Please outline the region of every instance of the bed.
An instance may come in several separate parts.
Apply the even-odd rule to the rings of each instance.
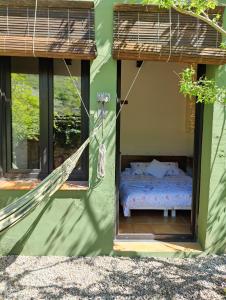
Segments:
[[[139,209],[146,210],[163,210],[165,218],[171,210],[172,217],[176,217],[176,210],[191,210],[192,204],[192,178],[185,173],[186,165],[186,157],[156,157],[159,161],[170,162],[177,162],[178,166],[181,171],[177,176],[165,176],[162,178],[157,178],[151,175],[129,174],[128,169],[132,161],[152,161],[153,157],[127,157],[122,160],[122,170],[119,190],[120,196],[120,202],[123,208],[124,217],[131,217],[131,210],[135,210]]]

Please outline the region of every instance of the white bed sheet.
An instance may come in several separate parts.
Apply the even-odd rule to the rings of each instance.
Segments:
[[[123,207],[124,216],[129,217],[132,209],[166,209],[170,210],[175,209],[191,209],[192,201],[192,178],[188,176],[184,175],[176,176],[166,176],[161,179],[152,176],[142,175],[121,175],[120,192],[120,200]]]

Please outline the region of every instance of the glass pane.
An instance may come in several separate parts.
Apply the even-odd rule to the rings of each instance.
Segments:
[[[39,85],[38,64],[38,60],[36,59],[12,58],[11,83],[12,114],[12,169],[39,169],[40,165],[39,158],[39,139],[40,135],[39,120]]]
[[[65,65],[62,60],[55,60],[54,63],[54,168],[58,167],[60,165],[78,149],[81,144],[81,103],[79,95],[81,88],[80,62],[76,61],[72,61],[69,66],[72,75],[77,84],[78,89],[76,89],[69,75]],[[80,167],[80,163],[78,163],[77,169],[81,168]]]

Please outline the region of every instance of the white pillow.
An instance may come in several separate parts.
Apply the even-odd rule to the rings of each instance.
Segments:
[[[146,169],[147,174],[150,175],[154,176],[158,178],[163,178],[166,174],[170,167],[170,166],[158,161],[154,159],[149,165]]]
[[[178,162],[164,162],[162,163],[169,166],[169,170],[167,171],[165,176],[177,176],[181,175],[181,171],[180,173],[181,170],[179,168]]]
[[[146,174],[146,170],[150,163],[135,162],[131,162],[133,163],[130,163],[132,171],[132,174],[135,175],[144,175]]]

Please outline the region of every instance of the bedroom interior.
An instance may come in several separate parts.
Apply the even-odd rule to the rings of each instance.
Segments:
[[[192,234],[192,203],[193,183],[192,179],[193,171],[195,114],[195,103],[183,97],[179,92],[179,85],[178,76],[188,64],[145,61],[146,62],[122,61],[120,65],[120,84],[121,104],[126,95],[128,90],[138,69],[141,68],[131,93],[124,106],[121,113],[120,124],[120,172],[117,231],[118,236],[128,238],[142,237],[149,238],[168,236],[188,236]]]

